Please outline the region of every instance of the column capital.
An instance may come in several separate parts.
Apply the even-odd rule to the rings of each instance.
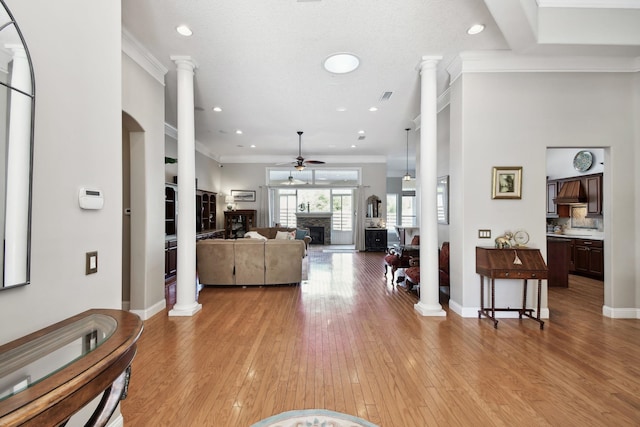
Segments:
[[[181,69],[189,71],[193,71],[198,68],[198,64],[191,56],[179,55],[173,55],[169,58],[176,63],[178,69]]]
[[[430,56],[422,56],[421,60],[420,61],[416,67],[417,70],[422,71],[425,69],[434,69],[436,68],[438,63],[444,57],[437,55],[432,55]]]

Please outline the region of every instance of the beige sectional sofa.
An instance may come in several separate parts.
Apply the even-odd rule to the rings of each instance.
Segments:
[[[260,285],[299,284],[303,279],[303,264],[306,253],[305,240],[262,240],[246,238],[245,239],[231,240],[212,239],[199,241],[196,245],[197,271],[200,283],[204,285]]]

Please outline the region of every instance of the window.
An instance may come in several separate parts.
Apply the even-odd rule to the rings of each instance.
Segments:
[[[402,195],[402,211],[401,226],[416,226],[416,207],[415,205],[416,199],[415,195]]]
[[[352,231],[352,217],[353,219],[352,197],[351,190],[343,190],[335,189],[332,193],[332,203],[333,207],[332,224],[332,229],[338,231]]]
[[[398,222],[398,211],[397,207],[398,199],[398,194],[387,194],[386,213],[386,224],[388,229],[392,229]]]
[[[296,228],[296,215],[295,215],[297,206],[296,201],[296,190],[289,190],[281,189],[279,192],[279,222],[282,227],[292,228]]]

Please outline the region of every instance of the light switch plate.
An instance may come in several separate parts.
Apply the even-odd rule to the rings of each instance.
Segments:
[[[491,230],[487,229],[479,229],[478,232],[478,238],[483,239],[487,239],[491,238]]]
[[[86,255],[86,275],[97,273],[98,269],[98,253],[97,251],[93,251],[91,252],[87,252]]]

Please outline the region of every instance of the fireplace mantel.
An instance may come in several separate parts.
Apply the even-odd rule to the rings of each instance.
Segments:
[[[315,213],[310,213],[306,212],[308,213],[296,213],[296,217],[299,218],[330,218],[332,217],[332,213],[321,212]]]

